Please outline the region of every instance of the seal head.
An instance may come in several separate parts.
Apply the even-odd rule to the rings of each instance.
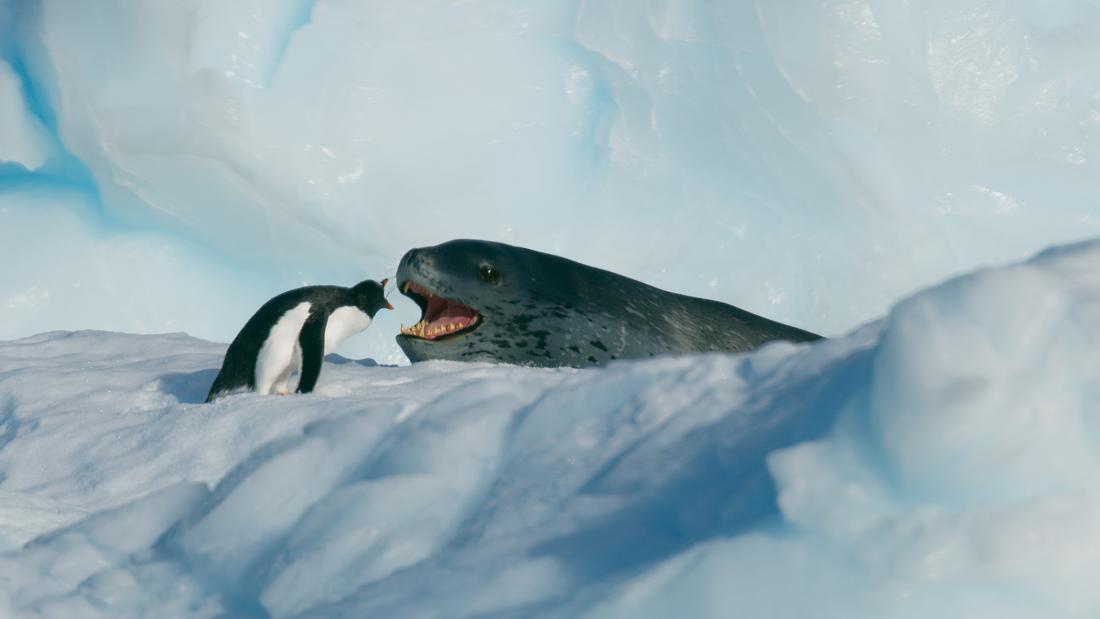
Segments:
[[[521,365],[585,367],[620,359],[715,351],[746,351],[772,340],[812,341],[820,336],[755,315],[727,304],[668,292],[629,278],[554,255],[500,243],[475,240],[454,240],[435,246],[410,250],[402,257],[397,276],[398,288],[422,309],[422,320],[412,327],[403,327],[396,341],[412,362],[434,359],[495,362]]]

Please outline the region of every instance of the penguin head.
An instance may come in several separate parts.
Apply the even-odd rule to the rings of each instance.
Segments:
[[[352,291],[356,299],[357,306],[373,318],[376,313],[383,308],[392,310],[393,306],[388,301],[385,297],[384,289],[388,279],[383,279],[381,283],[373,280],[365,280],[354,286]]]

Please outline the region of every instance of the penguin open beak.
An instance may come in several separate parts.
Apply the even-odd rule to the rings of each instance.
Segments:
[[[386,299],[384,298],[385,303],[385,307],[390,310],[394,309],[393,305]],[[384,291],[387,284],[388,284],[389,278],[384,278],[381,282]]]

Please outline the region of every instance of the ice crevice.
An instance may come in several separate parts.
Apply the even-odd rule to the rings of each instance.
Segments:
[[[288,49],[291,45],[295,35],[299,30],[310,23],[312,13],[317,4],[317,0],[295,0],[288,9],[290,16],[285,34],[282,38],[282,43],[276,45],[276,49],[271,62],[271,68],[267,73],[265,82],[269,84],[277,72]]]

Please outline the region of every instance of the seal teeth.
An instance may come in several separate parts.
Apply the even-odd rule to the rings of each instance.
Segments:
[[[410,327],[402,325],[400,331],[402,334],[420,337],[424,337],[426,334],[428,324],[426,320],[423,320]]]
[[[473,323],[461,320],[457,320],[442,324],[432,325],[425,319],[412,326],[401,325],[400,330],[402,334],[416,337],[424,339],[432,339],[438,336],[452,333],[464,329]]]

